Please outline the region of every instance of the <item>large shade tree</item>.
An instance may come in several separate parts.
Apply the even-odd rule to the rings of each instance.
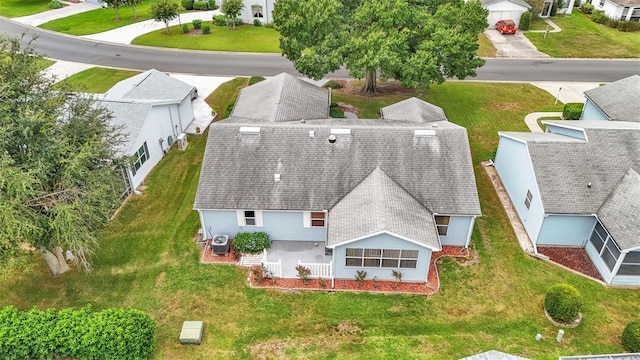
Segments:
[[[363,92],[374,93],[378,74],[384,79],[393,78],[410,87],[426,86],[434,82],[440,83],[449,77],[465,78],[476,74],[475,69],[483,65],[484,61],[476,55],[478,35],[487,27],[487,12],[478,1],[398,0],[381,1],[371,0],[277,0],[273,13],[274,22],[280,31],[280,43],[282,54],[292,61],[296,69],[311,78],[319,79],[344,65],[353,77],[366,80]]]
[[[110,125],[110,114],[90,98],[52,89],[53,79],[41,74],[41,58],[28,46],[22,47],[19,39],[0,38],[0,136],[0,265],[10,264],[29,250],[35,250],[43,256],[53,274],[61,274],[69,269],[67,257],[73,259],[79,268],[90,272],[92,251],[97,244],[96,231],[106,222],[118,206],[122,187],[121,167],[126,160],[117,155],[117,145],[123,140],[120,131]]]

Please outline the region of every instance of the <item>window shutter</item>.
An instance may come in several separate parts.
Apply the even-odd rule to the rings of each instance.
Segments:
[[[311,227],[311,212],[308,211],[304,211],[303,214],[303,227],[307,228]]]
[[[263,227],[263,222],[262,211],[255,210],[256,226],[259,227]]]
[[[244,211],[245,210],[236,210],[237,219],[237,223],[239,227],[245,226]]]

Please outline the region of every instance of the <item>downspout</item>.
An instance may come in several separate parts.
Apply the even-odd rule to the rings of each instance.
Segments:
[[[180,110],[180,104],[176,104],[176,109],[178,114],[178,118],[180,127],[180,133],[184,132],[184,130],[182,126],[182,122]]]
[[[143,194],[134,187],[133,178],[133,174],[132,174],[130,169],[126,168],[125,167],[125,171],[127,175],[127,179],[131,188],[133,193],[139,196]]]
[[[172,116],[170,107],[169,105],[168,109],[170,120],[172,131],[172,132],[174,135],[175,142],[177,139],[177,134],[175,132],[176,127],[175,127]],[[167,145],[171,146],[174,144],[169,144]]]
[[[468,248],[470,244],[473,229],[475,222],[475,218],[476,220],[477,216],[472,216],[471,223],[469,227],[468,235],[467,238],[465,246],[465,248]]]

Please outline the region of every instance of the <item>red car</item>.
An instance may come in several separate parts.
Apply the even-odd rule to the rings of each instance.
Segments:
[[[495,29],[499,31],[500,31],[501,34],[515,34],[516,32],[516,26],[514,21],[512,20],[499,20],[495,25]]]

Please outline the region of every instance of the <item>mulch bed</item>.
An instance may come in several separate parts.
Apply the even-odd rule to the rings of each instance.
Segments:
[[[271,288],[289,291],[309,290],[333,292],[340,291],[362,291],[376,293],[399,293],[425,295],[431,295],[437,292],[440,286],[437,264],[437,260],[443,257],[460,257],[469,258],[469,250],[463,247],[453,246],[443,246],[442,252],[432,254],[427,282],[403,282],[375,280],[368,279],[361,282],[359,286],[355,280],[334,279],[334,288],[331,288],[331,280],[327,278],[323,281],[316,279],[310,279],[306,285],[302,280],[297,278],[285,278],[265,279],[257,283],[253,275],[253,271],[249,272],[250,285],[259,288]],[[234,252],[232,246],[228,255],[213,255],[210,246],[211,240],[208,240],[202,250],[201,257],[201,263],[215,263],[238,264],[241,254]],[[234,240],[230,239],[230,244]]]
[[[604,280],[589,257],[585,249],[581,248],[553,247],[539,247],[537,249],[539,253],[548,256],[550,260],[592,278],[602,281]]]

